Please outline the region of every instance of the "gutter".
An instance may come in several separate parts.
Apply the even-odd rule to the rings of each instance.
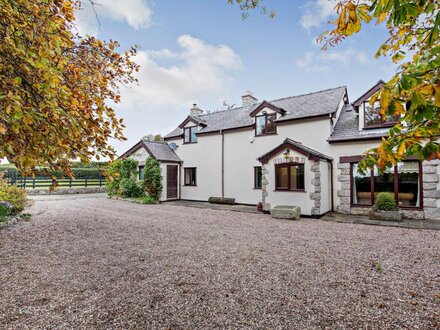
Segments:
[[[224,131],[222,130],[220,130],[220,133],[222,137],[222,143],[221,160],[221,195],[223,199],[224,197]]]
[[[334,187],[333,170],[333,161],[330,161],[330,173],[331,183],[330,181],[331,187],[331,212],[334,212]]]

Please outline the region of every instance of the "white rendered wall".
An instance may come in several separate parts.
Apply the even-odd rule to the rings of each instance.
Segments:
[[[198,137],[198,142],[191,144],[183,144],[183,139],[169,140],[168,143],[174,142],[179,146],[175,151],[178,156],[184,161],[181,167],[181,171],[180,175],[182,179],[181,186],[181,199],[194,200],[201,200],[206,201],[210,197],[217,197],[221,196],[221,134],[210,134],[208,135],[202,135]],[[196,180],[197,186],[184,186],[184,167],[196,167]]]

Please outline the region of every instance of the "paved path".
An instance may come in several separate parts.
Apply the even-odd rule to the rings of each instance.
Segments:
[[[2,329],[95,329],[325,329],[437,329],[440,325],[440,232],[436,231],[347,224],[309,219],[292,222],[275,220],[266,215],[167,205],[139,205],[117,200],[110,200],[101,195],[85,196],[39,196],[30,210],[33,220],[0,230],[0,323]]]

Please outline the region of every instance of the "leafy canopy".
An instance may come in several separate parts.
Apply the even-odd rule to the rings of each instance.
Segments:
[[[378,99],[381,105],[380,112],[383,117],[400,115],[399,121],[389,132],[378,147],[367,151],[359,169],[364,170],[375,165],[382,169],[410,156],[415,156],[422,160],[425,159],[440,158],[439,138],[440,134],[440,43],[439,35],[440,23],[440,2],[432,0],[362,0],[356,1],[344,0],[336,3],[335,10],[337,18],[329,23],[335,27],[323,33],[317,40],[324,43],[323,50],[331,46],[335,46],[347,38],[361,31],[364,25],[372,22],[385,25],[389,33],[388,39],[379,47],[375,57],[390,56],[393,62],[399,64],[397,72],[371,99],[371,105]],[[228,3],[238,3],[244,12],[262,6],[261,0],[228,0]]]
[[[118,86],[136,81],[133,75],[139,68],[130,58],[136,53],[135,47],[122,54],[114,50],[120,45],[115,41],[103,41],[90,36],[80,37],[75,31],[75,10],[81,8],[80,0],[0,0],[0,158],[6,158],[24,174],[32,176],[37,166],[46,166],[51,171],[61,170],[71,176],[70,161],[77,159],[87,163],[94,155],[98,160],[101,156],[113,159],[115,152],[108,144],[108,138],[123,139],[122,130],[123,126],[122,119],[118,120],[110,104],[121,102]]]

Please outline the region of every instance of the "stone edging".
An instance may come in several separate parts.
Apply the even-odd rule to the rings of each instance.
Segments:
[[[107,189],[106,187],[92,187],[88,188],[58,188],[51,192],[47,189],[36,189],[28,190],[26,191],[28,195],[57,195],[78,194],[83,194],[100,193],[104,193],[108,190]]]

